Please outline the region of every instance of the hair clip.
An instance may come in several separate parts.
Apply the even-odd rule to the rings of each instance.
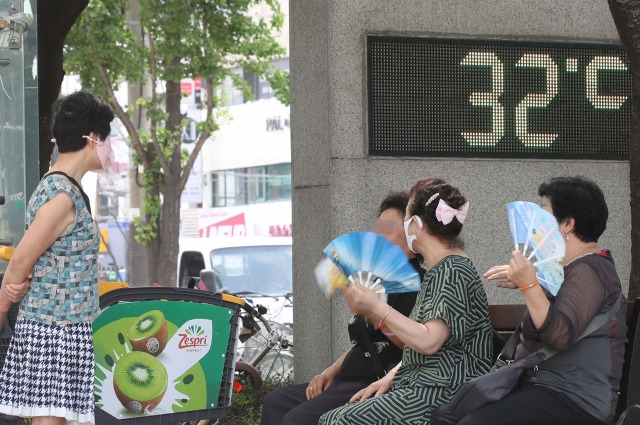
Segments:
[[[425,204],[425,208],[439,196],[439,193],[436,193],[430,197]]]

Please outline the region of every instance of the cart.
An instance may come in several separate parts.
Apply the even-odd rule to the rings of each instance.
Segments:
[[[230,406],[239,328],[239,314],[245,300],[230,295],[209,293],[183,288],[142,287],[117,289],[104,293],[100,297],[101,314],[93,323],[95,363],[95,425],[154,425],[222,418]],[[160,394],[153,395],[151,403],[144,395],[126,394],[127,389],[116,386],[122,376],[115,374],[120,362],[126,362],[128,358],[136,360],[124,371],[139,378],[150,371],[162,380]],[[9,312],[0,332],[0,371],[3,366],[15,326],[18,308],[16,303]],[[162,321],[159,332],[143,336],[129,335],[141,317],[145,327],[154,320]],[[22,423],[21,418],[0,416],[0,425],[18,425]],[[165,369],[161,372],[154,371],[153,367]],[[145,322],[144,315],[151,317]]]
[[[97,425],[153,425],[223,418],[231,402],[234,368],[239,329],[238,318],[244,300],[224,294],[217,294],[182,288],[143,287],[119,289],[103,294],[100,299],[101,314],[93,323],[96,382],[95,389],[96,408],[95,417]],[[138,387],[149,384],[150,385],[142,390]]]

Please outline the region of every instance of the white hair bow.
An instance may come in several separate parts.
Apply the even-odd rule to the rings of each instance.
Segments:
[[[463,206],[458,209],[455,209],[449,206],[444,200],[440,199],[438,205],[436,209],[436,218],[445,225],[449,224],[455,216],[462,225],[466,217],[469,207],[469,202],[465,203]]]

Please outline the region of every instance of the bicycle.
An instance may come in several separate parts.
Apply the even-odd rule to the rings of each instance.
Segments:
[[[265,316],[267,308],[258,304],[254,307],[246,301],[241,308],[246,313],[239,315],[242,322],[242,328],[240,332],[240,339],[243,344],[238,350],[238,359],[235,364],[235,374],[233,388],[236,393],[241,392],[246,386],[255,391],[260,390],[265,379],[285,379],[293,376],[293,355],[291,354],[293,333],[292,327],[268,320]],[[207,419],[182,423],[179,425],[217,425],[223,418],[214,420]],[[261,323],[262,327],[256,321]]]
[[[292,326],[279,323],[266,317],[268,311],[266,307],[259,304],[254,308],[249,301],[247,296],[258,296],[262,298],[274,297],[252,291],[242,291],[229,294],[243,298],[245,302],[242,308],[245,313],[240,315],[243,327],[240,336],[241,344],[238,348],[238,360],[236,364],[236,391],[241,391],[246,383],[256,390],[261,388],[264,379],[285,379],[293,376],[293,356],[292,352],[293,334]],[[192,277],[186,287],[210,292],[216,289],[215,276],[213,272],[206,270],[201,270],[199,278]],[[280,308],[291,307],[291,294],[283,294],[286,301]],[[261,322],[262,326],[258,325],[257,321]]]
[[[247,313],[240,316],[243,323],[241,334],[245,333],[250,335],[239,349],[239,359],[236,363],[236,378],[240,386],[235,386],[237,391],[241,391],[244,386],[249,385],[255,390],[261,389],[264,379],[285,379],[293,376],[293,356],[291,352],[293,345],[293,333],[291,327],[269,320],[263,316],[267,313],[267,308],[261,305],[252,306],[246,302],[242,309]],[[256,319],[261,322],[262,328],[257,324]]]

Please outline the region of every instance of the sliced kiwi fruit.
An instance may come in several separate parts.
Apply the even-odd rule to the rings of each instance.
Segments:
[[[168,386],[168,376],[165,366],[155,357],[147,353],[134,351],[124,354],[116,363],[113,378],[114,389],[118,399],[126,409],[135,413],[148,412],[157,406],[163,398]]]
[[[159,310],[152,310],[143,314],[136,319],[131,326],[128,332],[128,338],[134,351],[141,351],[156,356],[160,354],[164,349],[168,340],[168,336],[167,323],[164,314]]]

